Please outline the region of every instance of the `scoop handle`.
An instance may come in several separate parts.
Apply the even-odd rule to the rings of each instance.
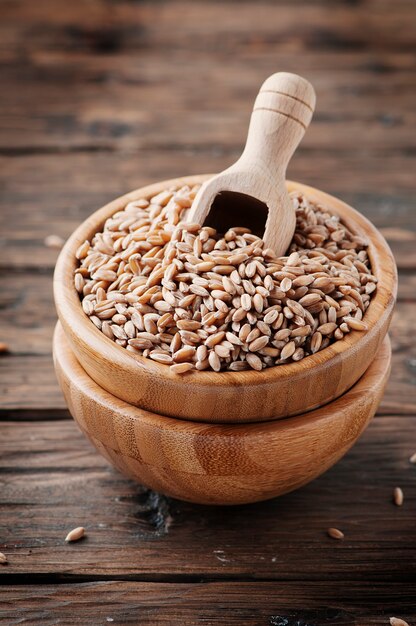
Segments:
[[[249,127],[246,145],[240,160],[246,166],[250,162],[256,171],[261,170],[263,174],[268,173],[270,177],[278,183],[284,181],[287,166],[291,157],[302,138],[311,120],[314,110],[316,98],[312,85],[305,79],[295,74],[282,72],[271,75],[262,85],[254,104]]]

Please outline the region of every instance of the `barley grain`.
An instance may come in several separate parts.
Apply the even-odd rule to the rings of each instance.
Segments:
[[[393,491],[393,500],[395,505],[398,506],[403,506],[404,496],[402,489],[399,487],[395,487]]]
[[[337,327],[336,323],[328,322],[320,325],[317,330],[319,332],[323,335],[329,335],[334,332]]]
[[[305,325],[295,329],[291,331],[291,337],[304,337],[308,336],[311,332],[312,330],[310,325]]]
[[[241,306],[244,311],[250,311],[252,304],[251,298],[249,294],[245,293],[241,296]]]
[[[294,341],[289,341],[283,348],[281,352],[280,359],[285,360],[289,358],[294,354],[296,349],[296,345]]]
[[[219,357],[215,351],[211,351],[209,354],[208,358],[209,364],[214,371],[219,372],[221,368],[221,362]]]
[[[171,365],[169,369],[174,374],[183,374],[193,369],[193,365],[191,363],[187,362],[182,362],[184,363],[180,363],[172,365]]]
[[[287,292],[291,289],[292,285],[292,281],[287,277],[284,277],[280,285],[280,289],[284,292],[286,293]]]
[[[336,528],[330,527],[332,528],[328,528],[327,531],[328,536],[332,538],[333,539],[340,540],[344,539],[345,536],[343,532],[340,530]]]
[[[243,371],[247,369],[248,367],[248,363],[245,361],[233,361],[229,366],[229,370],[234,371]]]
[[[44,242],[45,246],[50,248],[61,249],[63,246],[65,242],[63,238],[57,235],[53,234],[52,234],[45,237]]]
[[[226,332],[226,338],[230,343],[234,345],[239,346],[243,345],[243,343],[237,336],[230,332]]]
[[[286,262],[286,265],[289,266],[293,266],[298,265],[299,261],[300,261],[300,257],[298,253],[299,252],[293,252],[288,258]]]
[[[206,339],[205,344],[208,348],[212,348],[213,347],[222,341],[225,336],[225,332],[224,331],[220,331],[216,333],[215,333]]]
[[[135,348],[143,350],[152,348],[153,346],[153,342],[148,339],[138,337],[134,339],[130,339],[128,342],[129,345]]]
[[[321,301],[321,297],[319,294],[315,293],[310,293],[300,298],[299,303],[300,304],[304,307],[308,307],[313,305],[316,304]]]
[[[248,337],[251,331],[251,327],[250,324],[246,323],[240,329],[239,334],[239,338],[242,343],[244,343],[247,341],[247,337]]]
[[[256,325],[259,331],[264,335],[271,336],[272,332],[271,330],[271,326],[263,321],[259,320]]]
[[[353,330],[364,331],[368,330],[368,328],[367,324],[355,318],[348,316],[343,318],[348,327],[352,329]]]
[[[76,527],[68,533],[65,539],[66,542],[74,542],[79,540],[85,536],[85,529],[82,527]]]
[[[176,362],[183,362],[191,360],[194,356],[196,352],[195,348],[191,346],[186,346],[176,351],[173,355],[173,360]]]
[[[230,348],[226,346],[223,344],[217,344],[214,348],[215,353],[221,358],[226,359],[230,356]]]
[[[86,240],[78,248],[75,254],[75,255],[78,260],[82,260],[85,259],[90,249],[90,242]]]
[[[274,324],[272,323],[275,322],[279,314],[280,313],[276,310],[270,310],[264,317],[263,321],[268,325]]]
[[[248,347],[251,352],[256,352],[262,349],[267,345],[269,341],[269,337],[265,336],[261,336],[256,339],[250,343]],[[248,342],[248,337],[247,340]]]
[[[390,626],[411,626],[406,621],[400,618],[394,617],[390,617],[389,624],[390,622]]]
[[[149,357],[157,362],[165,364],[170,364],[172,363],[172,359],[170,355],[166,353],[153,351],[149,353]]]
[[[256,355],[253,353],[248,353],[246,357],[247,362],[251,368],[257,371],[261,371],[262,369],[262,362],[260,358]]]
[[[274,338],[275,341],[284,341],[290,336],[292,332],[291,329],[281,329],[275,333]]]

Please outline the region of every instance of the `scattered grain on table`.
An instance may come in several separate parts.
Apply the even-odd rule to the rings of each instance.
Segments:
[[[344,539],[345,536],[343,532],[340,530],[336,528],[330,527],[332,528],[328,528],[327,531],[328,536],[332,538],[333,539],[340,540]]]
[[[399,487],[395,487],[393,491],[393,500],[395,505],[398,506],[403,506],[404,496],[402,489]]]
[[[173,375],[195,370],[231,371],[258,370],[300,360],[321,350],[351,332],[368,330],[365,315],[377,282],[371,271],[366,240],[348,230],[336,215],[297,192],[291,195],[296,213],[296,231],[286,257],[276,257],[273,251],[264,247],[264,242],[246,228],[237,226],[220,235],[213,228],[186,223],[186,214],[199,188],[186,186],[179,189],[168,189],[149,199],[143,198],[129,203],[106,221],[103,231],[81,244],[76,253],[79,263],[74,278],[84,312],[104,335],[132,353],[170,366]]]
[[[52,234],[45,237],[44,242],[45,246],[50,248],[61,249],[63,246],[65,242],[63,238],[58,235]]]
[[[416,464],[416,452],[414,453],[413,453],[409,459],[409,462],[412,464]]]
[[[4,553],[0,552],[0,564],[6,564],[8,563],[8,559],[7,557]]]
[[[390,617],[390,626],[409,626],[408,622],[400,618],[394,617]]]
[[[4,342],[0,342],[0,354],[5,354],[9,352],[10,350],[9,346],[8,344]]]
[[[79,540],[85,536],[85,529],[82,527],[79,527],[75,528],[69,532],[65,539],[66,542],[74,542]]]

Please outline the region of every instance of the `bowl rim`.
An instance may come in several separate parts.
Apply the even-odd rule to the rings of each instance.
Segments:
[[[289,428],[293,434],[297,428],[309,427],[313,424],[322,421],[332,421],[335,412],[342,413],[349,410],[351,403],[366,402],[374,404],[374,397],[362,394],[362,390],[368,388],[370,382],[377,381],[385,385],[390,374],[392,352],[391,341],[388,333],[383,339],[374,359],[364,374],[347,390],[329,403],[296,415],[290,415],[280,419],[271,419],[260,422],[226,423],[214,422],[210,423],[185,420],[179,417],[160,414],[154,411],[130,404],[98,385],[79,364],[68,342],[60,322],[58,320],[53,333],[53,356],[55,364],[63,371],[75,391],[82,394],[93,402],[126,418],[136,420],[155,429],[159,428],[174,433],[183,433],[208,437],[221,434],[225,437],[249,437],[271,431],[278,432]],[[328,411],[329,405],[332,410]]]
[[[110,216],[125,207],[127,203],[142,198],[149,198],[170,187],[199,184],[210,178],[212,174],[181,177],[162,181],[138,188],[117,198],[96,211],[80,224],[66,242],[60,253],[56,264],[53,281],[55,303],[59,319],[70,326],[73,333],[97,355],[111,361],[123,370],[131,370],[133,374],[139,375],[140,371],[148,376],[160,378],[166,377],[176,382],[192,386],[212,387],[214,373],[210,371],[192,371],[183,376],[178,376],[170,372],[169,366],[128,351],[105,336],[88,318],[82,309],[81,302],[72,277],[78,263],[75,253],[79,245],[99,231]],[[396,298],[397,288],[397,270],[392,253],[383,236],[371,222],[352,207],[335,197],[315,188],[290,180],[286,182],[289,192],[301,191],[309,199],[323,206],[340,217],[352,232],[366,238],[369,244],[368,251],[372,269],[378,279],[377,288],[365,315],[368,330],[364,334],[377,331],[386,315],[390,315]],[[253,386],[278,383],[279,379],[286,379],[299,374],[299,363],[294,362],[267,368],[261,371],[249,370],[238,372],[215,372],[215,383],[220,387],[236,384]],[[349,350],[356,351],[363,333],[354,330],[317,353],[305,357],[301,362],[304,374],[318,366],[322,366]]]

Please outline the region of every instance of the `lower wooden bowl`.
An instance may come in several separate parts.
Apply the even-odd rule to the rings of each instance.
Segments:
[[[180,499],[203,504],[239,504],[265,500],[293,490],[307,483],[325,471],[341,458],[360,436],[377,409],[390,371],[391,349],[387,336],[375,359],[363,376],[347,393],[323,407],[295,417],[267,422],[243,424],[212,424],[191,422],[163,416],[140,409],[117,398],[97,385],[84,371],[72,353],[61,326],[57,324],[54,337],[54,355],[56,372],[71,412],[80,427],[100,453],[125,475],[160,492]]]

